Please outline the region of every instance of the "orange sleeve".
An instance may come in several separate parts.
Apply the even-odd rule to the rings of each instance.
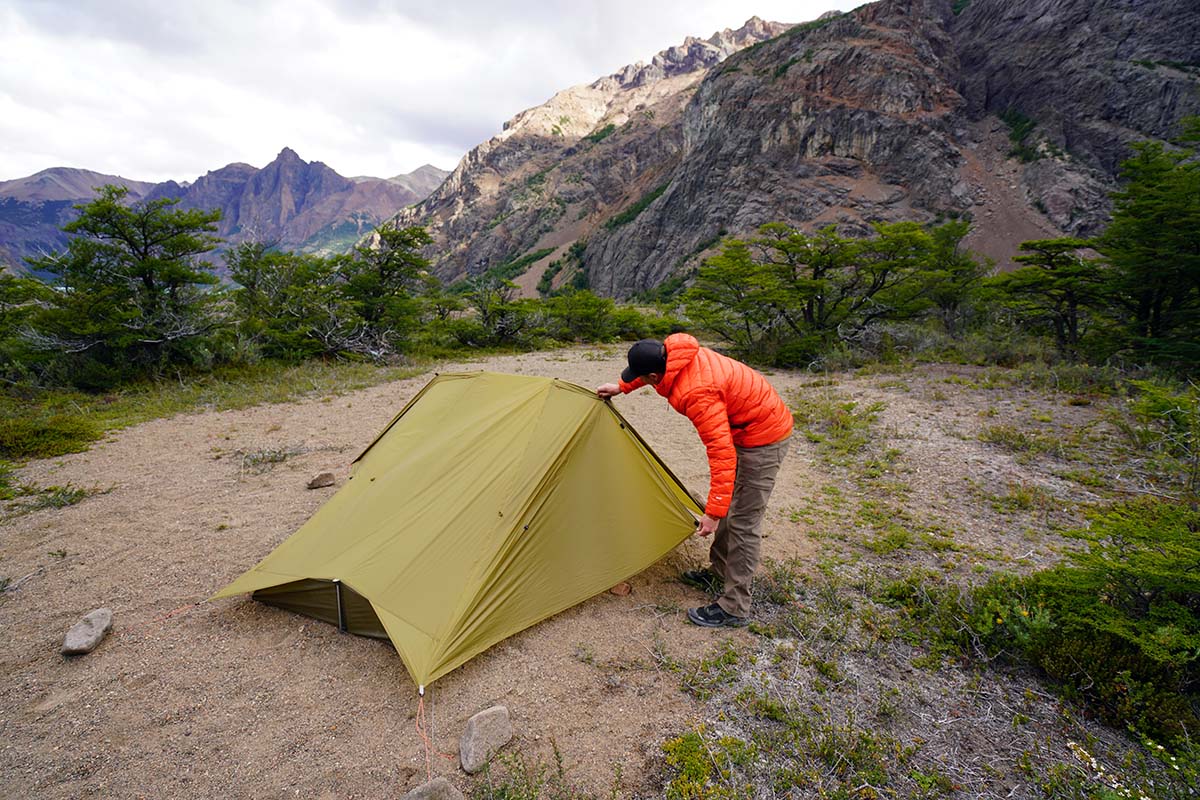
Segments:
[[[683,412],[694,424],[706,449],[709,463],[710,487],[705,513],[714,518],[726,517],[731,500],[736,475],[737,455],[731,433],[726,405],[720,395],[714,390],[704,390],[690,393]]]
[[[618,385],[620,390],[623,394],[627,394],[647,385],[639,376],[633,382],[626,382],[618,377]]]

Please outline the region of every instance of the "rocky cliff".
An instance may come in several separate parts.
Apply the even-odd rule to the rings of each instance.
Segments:
[[[746,234],[765,221],[781,220],[809,229],[833,223],[846,232],[864,231],[875,221],[965,217],[976,222],[970,245],[1004,265],[1023,239],[1069,234],[1086,235],[1102,229],[1118,164],[1134,139],[1169,136],[1183,115],[1200,113],[1200,10],[1193,0],[971,0],[883,0],[847,14],[831,13],[809,23],[788,27],[756,20],[703,41],[694,39],[592,84],[563,91],[544,105],[518,114],[500,135],[472,150],[437,192],[400,215],[400,222],[430,226],[439,275],[449,280],[545,251],[518,282],[529,292],[552,260],[568,262],[557,282],[585,269],[591,287],[604,294],[625,298],[685,274],[725,234]]]
[[[398,210],[423,198],[446,178],[446,171],[427,165],[409,174],[386,179],[368,177],[346,178],[321,162],[306,162],[286,147],[270,164],[260,169],[244,163],[234,163],[208,173],[189,184],[140,182],[83,170],[53,168],[22,179],[0,182],[0,263],[17,268],[24,258],[65,248],[68,238],[59,228],[76,216],[74,206],[95,198],[95,188],[105,184],[125,185],[131,199],[178,198],[183,208],[220,209],[222,214],[217,233],[230,244],[252,239],[274,242],[289,249],[326,253],[343,252]]]

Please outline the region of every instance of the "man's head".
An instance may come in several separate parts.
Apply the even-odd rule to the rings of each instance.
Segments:
[[[622,371],[621,376],[622,380],[628,383],[638,378],[653,375],[660,379],[665,372],[666,362],[666,352],[665,345],[660,341],[652,339],[644,339],[635,343],[628,351],[628,367]],[[657,380],[646,382],[654,384]]]

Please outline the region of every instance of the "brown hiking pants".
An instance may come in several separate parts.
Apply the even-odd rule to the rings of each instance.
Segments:
[[[751,605],[750,585],[759,563],[762,519],[779,470],[790,444],[790,437],[772,444],[756,447],[736,447],[737,461],[735,482],[728,514],[719,522],[710,550],[711,569],[724,580],[724,592],[717,602],[729,614],[740,617],[748,616]]]

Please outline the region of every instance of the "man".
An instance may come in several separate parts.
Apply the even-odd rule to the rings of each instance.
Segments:
[[[744,625],[751,606],[750,585],[759,561],[762,518],[780,466],[788,448],[793,425],[791,413],[776,392],[761,374],[741,363],[699,345],[695,337],[678,332],[661,341],[648,339],[635,343],[628,352],[628,367],[622,371],[620,383],[599,385],[596,393],[603,399],[650,385],[694,424],[706,448],[710,474],[710,492],[695,534],[704,537],[715,533],[710,550],[711,569],[687,571],[682,575],[683,581],[721,594],[714,604],[688,610],[688,618],[698,626],[719,627]]]

